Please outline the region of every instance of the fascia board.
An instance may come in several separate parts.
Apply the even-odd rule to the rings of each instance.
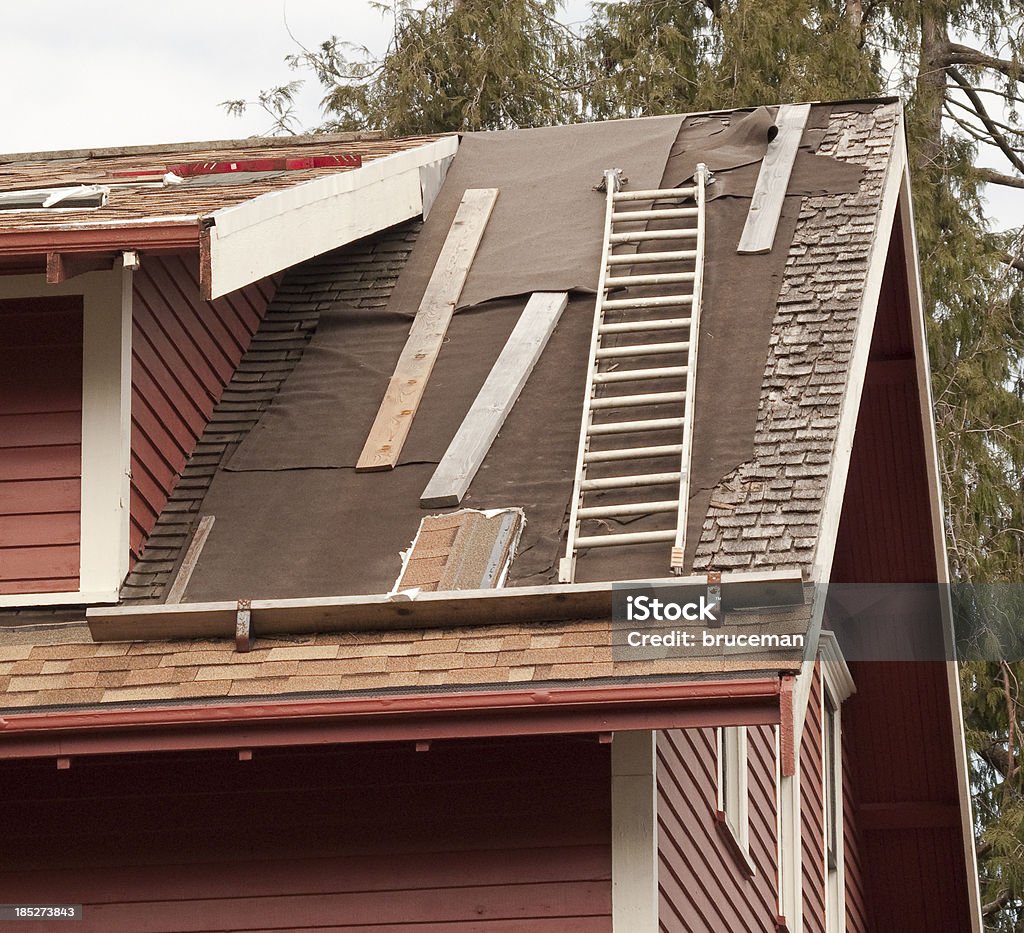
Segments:
[[[457,149],[459,137],[452,135],[363,164],[361,168],[322,177],[288,188],[260,195],[246,202],[211,213],[202,220],[200,278],[205,299],[214,299],[323,253],[417,216],[423,209],[419,167],[450,157]]]

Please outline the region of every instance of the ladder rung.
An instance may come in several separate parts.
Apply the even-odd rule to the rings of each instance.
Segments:
[[[612,217],[613,222],[626,222],[645,221],[653,219],[672,219],[694,217],[698,215],[698,210],[695,206],[690,208],[662,209],[654,209],[635,211],[613,212]]]
[[[684,418],[673,418],[653,419],[603,423],[592,423],[586,432],[588,437],[640,432],[674,430],[684,427]]]
[[[625,396],[614,396],[591,399],[591,409],[600,409],[667,404],[674,402],[681,402],[685,400],[685,391],[640,394]]]
[[[690,186],[667,189],[647,189],[632,191],[623,191],[615,193],[613,197],[613,202],[651,200],[666,200],[680,198],[692,198],[695,194],[695,188]]]
[[[657,355],[680,352],[685,352],[689,347],[689,341],[667,343],[603,348],[597,351],[596,356],[598,360],[614,358]]]
[[[693,295],[675,295],[670,296],[624,299],[610,299],[602,302],[603,310],[628,309],[635,309],[665,307],[684,305],[692,305]]]
[[[679,503],[675,500],[662,500],[624,505],[608,506],[580,507],[577,514],[580,519],[600,518],[620,516],[643,515],[659,513],[674,512],[678,510]]]
[[[696,238],[698,233],[697,227],[672,230],[657,230],[635,231],[610,234],[608,239],[610,244],[628,243],[657,240],[672,240]]]
[[[667,473],[643,474],[585,480],[581,481],[581,490],[587,491],[609,489],[628,488],[657,485],[667,485],[680,482],[680,472],[665,472]]]
[[[607,256],[608,265],[629,265],[642,263],[696,260],[696,250],[683,250],[681,251],[668,251],[620,254]]]
[[[646,274],[611,277],[606,277],[605,284],[608,289],[612,288],[629,286],[656,285],[670,284],[694,281],[695,273],[688,272],[682,273]]]
[[[674,540],[676,536],[676,531],[670,529],[668,530],[586,536],[577,537],[575,541],[577,548],[584,548],[631,545]]]
[[[599,334],[625,333],[658,331],[689,327],[691,318],[670,318],[667,319],[615,322],[605,323],[599,326]]]
[[[668,378],[687,375],[688,366],[651,368],[598,373],[594,375],[594,384],[604,384]]]
[[[621,460],[653,458],[681,454],[682,450],[682,444],[629,448],[601,451],[590,451],[585,454],[585,462],[590,463],[612,462]]]

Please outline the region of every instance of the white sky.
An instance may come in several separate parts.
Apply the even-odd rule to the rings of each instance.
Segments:
[[[285,12],[295,38],[311,47],[332,34],[379,51],[387,41],[389,25],[367,0],[176,0],[172,3],[138,2],[130,4],[108,0],[38,0],[27,3],[4,3],[0,41],[0,153],[232,138],[268,132],[272,121],[255,107],[242,119],[229,116],[219,104],[229,98],[254,97],[259,90],[297,78],[283,61],[296,48],[284,25]],[[999,226],[1020,225],[1024,216],[1024,193],[995,189],[992,198]],[[303,126],[318,124],[320,89],[310,78],[296,110]],[[589,0],[568,0],[565,17],[574,22],[585,18]]]

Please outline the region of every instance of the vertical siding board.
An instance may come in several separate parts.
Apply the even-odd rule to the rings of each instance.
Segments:
[[[774,780],[775,766],[774,732],[768,726],[748,729],[748,782],[750,817],[750,853],[757,870],[751,878],[714,820],[717,807],[717,746],[714,729],[668,730],[658,735],[659,838],[659,882],[662,929],[715,933],[722,930],[774,933],[777,902],[777,853]]]
[[[821,719],[822,688],[820,670],[815,667],[808,709],[801,742],[801,826],[804,930],[808,933],[825,933],[825,907],[826,901],[824,865],[824,804]]]
[[[193,256],[147,256],[134,280],[133,315],[133,467],[131,509],[131,544],[133,555],[139,556],[146,540],[205,428],[216,404],[259,326],[275,287],[273,280],[260,281],[231,296],[210,303],[202,300],[199,288],[197,264]]]
[[[79,589],[82,428],[83,313],[81,296],[0,300],[0,345],[3,349],[0,380],[0,594],[75,591]]]

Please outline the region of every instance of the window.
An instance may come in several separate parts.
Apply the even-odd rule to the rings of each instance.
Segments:
[[[749,855],[749,836],[747,762],[747,732],[745,727],[724,727],[717,730],[718,792],[718,818],[728,831],[751,871],[754,867]]]
[[[130,376],[131,272],[116,264],[113,269],[83,273],[63,283],[48,285],[41,275],[0,276],[0,343],[8,353],[0,377],[0,608],[114,602],[128,566],[128,522],[130,447]]]
[[[826,864],[826,928],[830,931],[839,931],[843,929],[844,900],[841,881],[842,841],[840,837],[842,822],[842,792],[840,751],[839,708],[826,685],[824,694],[823,741],[823,786]]]

